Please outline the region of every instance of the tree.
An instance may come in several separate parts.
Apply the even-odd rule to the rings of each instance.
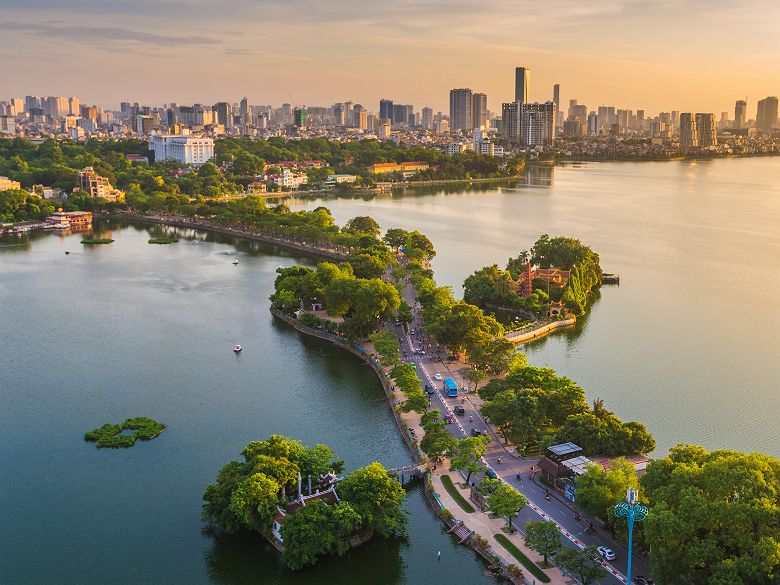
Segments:
[[[411,322],[413,319],[413,312],[411,308],[406,301],[402,299],[400,303],[397,315],[398,320],[405,324]]]
[[[296,570],[316,562],[320,556],[335,554],[340,556],[346,553],[350,547],[348,540],[361,524],[361,516],[346,502],[340,502],[331,506],[320,500],[315,500],[297,510],[294,514],[286,516],[281,528],[281,532],[284,543],[283,559],[289,568]]]
[[[351,255],[349,261],[352,266],[357,277],[366,279],[377,278],[381,277],[385,272],[387,264],[383,259],[375,255],[361,251]]]
[[[556,555],[562,546],[562,538],[561,533],[554,521],[529,521],[526,525],[525,544],[531,549],[542,555],[544,559],[544,564],[548,566],[548,558]]]
[[[409,231],[399,228],[389,228],[386,233],[383,239],[384,242],[391,247],[397,250],[407,242],[409,235]]]
[[[575,548],[565,547],[560,550],[555,559],[556,565],[564,571],[578,575],[582,584],[588,585],[607,575],[606,569],[601,564],[601,560],[596,548],[591,545],[582,550]]]
[[[488,441],[487,437],[481,436],[465,438],[457,441],[452,450],[452,454],[450,460],[450,470],[461,470],[467,472],[466,483],[469,483],[471,475],[484,469],[481,459],[484,455]]]
[[[488,507],[494,514],[507,518],[509,527],[511,532],[512,526],[512,519],[515,513],[527,505],[528,501],[526,497],[507,484],[501,483],[490,496],[487,501]]]
[[[381,232],[381,229],[378,223],[372,218],[368,216],[358,216],[349,220],[345,225],[345,230],[352,233],[361,234],[369,234],[375,236],[379,236]]]
[[[418,231],[416,230],[409,233],[405,244],[405,248],[416,249],[422,250],[426,260],[431,260],[436,254],[433,244],[427,237]]]
[[[424,436],[420,443],[421,450],[432,459],[437,460],[445,454],[453,450],[458,440],[445,428],[444,422],[435,421],[424,426]]]
[[[487,373],[482,370],[476,368],[472,368],[465,373],[464,376],[465,379],[474,384],[474,391],[476,392],[478,384],[487,378]]]
[[[372,528],[385,537],[402,535],[406,533],[407,525],[407,517],[402,507],[402,503],[405,497],[405,491],[399,482],[390,476],[385,468],[379,463],[374,462],[366,467],[352,472],[339,482],[338,489],[341,498],[349,502],[353,508],[361,517],[365,525]]]
[[[400,346],[394,334],[386,331],[372,333],[369,337],[374,346],[383,366],[396,366],[400,361]]]
[[[576,501],[577,506],[587,514],[601,518],[607,521],[613,522],[615,518],[612,512],[616,503],[624,499],[627,489],[631,487],[638,488],[638,481],[634,465],[621,458],[612,461],[608,470],[604,470],[600,465],[592,463],[588,465],[586,471],[577,478]]]
[[[780,504],[780,461],[768,455],[721,450],[709,453],[699,446],[677,445],[665,457],[651,462],[641,480],[642,494],[650,503],[650,512],[643,524],[645,539],[652,549],[652,572],[659,582],[685,583],[690,585],[776,583],[780,564],[780,526],[777,521]]]
[[[476,343],[468,348],[469,360],[476,366],[495,374],[501,374],[506,372],[510,366],[514,352],[514,346],[512,342],[502,337],[498,337],[482,343]]]
[[[280,486],[277,482],[262,473],[255,473],[238,483],[232,492],[228,509],[247,526],[265,535],[269,534],[271,527],[271,520],[277,509]]]

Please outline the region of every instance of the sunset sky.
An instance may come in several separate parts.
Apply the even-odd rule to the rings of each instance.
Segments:
[[[553,83],[560,83],[563,106],[573,97],[593,108],[603,104],[634,109],[731,112],[736,99],[749,98],[749,116],[754,118],[757,98],[780,94],[780,3],[776,0],[555,0],[548,2],[517,0],[345,0],[337,2],[284,0],[3,0],[0,40],[2,98],[29,95],[78,95],[83,103],[99,103],[112,108],[125,99],[149,104],[236,101],[246,94],[252,103],[326,105],[350,99],[375,111],[381,97],[447,111],[449,88],[466,87],[487,93],[489,109],[499,112],[501,102],[512,98],[514,66],[523,65],[532,68],[531,99],[551,99]]]

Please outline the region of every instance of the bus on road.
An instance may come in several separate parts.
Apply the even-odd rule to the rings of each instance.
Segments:
[[[455,382],[452,378],[444,378],[444,388],[447,393],[448,397],[454,397],[458,396],[458,388]]]

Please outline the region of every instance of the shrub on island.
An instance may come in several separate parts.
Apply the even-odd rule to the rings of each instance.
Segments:
[[[114,239],[100,238],[83,238],[80,243],[83,244],[109,244],[114,242]]]
[[[173,237],[155,237],[148,240],[148,244],[161,244],[159,245],[177,243],[180,239]]]
[[[87,441],[95,442],[97,448],[128,448],[133,446],[137,439],[148,440],[155,438],[166,428],[164,424],[147,417],[136,417],[127,419],[121,424],[107,423],[100,427],[86,433],[83,438]],[[123,430],[134,430],[134,433],[125,435],[121,434]]]

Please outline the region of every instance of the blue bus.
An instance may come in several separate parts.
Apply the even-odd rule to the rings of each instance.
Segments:
[[[452,378],[444,378],[444,387],[449,397],[456,397],[458,394],[458,388],[455,382]]]

